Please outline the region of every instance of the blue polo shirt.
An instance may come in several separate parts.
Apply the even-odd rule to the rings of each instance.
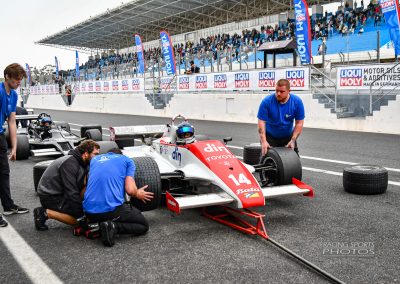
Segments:
[[[128,176],[134,176],[135,170],[135,164],[131,159],[123,155],[111,153],[98,155],[91,160],[90,164],[89,177],[85,193],[84,195],[83,208],[86,213],[94,214],[111,212],[124,203],[125,193],[125,178]]]
[[[12,112],[16,112],[16,108],[18,99],[18,96],[15,90],[10,90],[10,94],[8,96],[5,88],[4,83],[4,82],[0,84],[0,134],[4,133],[3,125]]]
[[[304,107],[302,100],[297,96],[291,93],[289,99],[286,103],[282,104],[276,99],[275,94],[265,97],[262,101],[260,105],[257,118],[266,122],[266,133],[273,138],[287,138],[291,136],[293,132],[294,128],[294,120],[304,120],[305,116]]]

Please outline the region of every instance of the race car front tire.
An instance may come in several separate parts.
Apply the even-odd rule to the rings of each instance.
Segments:
[[[380,166],[374,165],[369,165],[361,164],[359,165],[355,165],[344,168],[343,173],[343,186],[345,191],[349,193],[364,195],[382,194],[382,193],[386,192],[388,184],[388,171],[384,168]]]
[[[87,130],[84,134],[84,138],[85,136],[88,140],[89,139],[96,141],[102,141],[102,133],[97,129],[91,129]]]
[[[30,154],[30,150],[29,139],[27,135],[17,135],[17,142],[16,159],[19,160],[24,160],[28,159]]]
[[[260,163],[261,151],[261,147],[260,143],[253,143],[251,144],[245,145],[243,149],[243,162],[250,165],[255,165]]]
[[[300,160],[295,151],[289,148],[283,147],[275,147],[268,149],[267,155],[263,159],[262,164],[266,164],[265,163],[268,158],[272,159],[276,166],[277,170],[277,174],[276,178],[275,185],[285,185],[292,184],[292,178],[295,178],[301,181],[302,177],[302,166]],[[262,176],[263,172],[260,173]]]
[[[100,147],[99,152],[99,154],[105,154],[109,152],[111,150],[116,148],[119,149],[119,148],[116,142],[112,141],[99,141],[96,143],[98,143]]]
[[[131,198],[130,203],[141,211],[148,211],[157,209],[161,205],[162,195],[162,190],[161,177],[157,163],[153,159],[149,157],[138,157],[133,159],[136,169],[134,178],[138,189],[148,184],[148,188],[144,190],[154,193],[154,198],[150,201],[144,202],[133,197]]]
[[[41,178],[45,171],[50,165],[54,160],[47,160],[35,164],[33,168],[33,173],[34,187],[36,193],[37,191],[38,185]]]
[[[80,130],[80,134],[82,138],[86,137],[85,135],[86,131],[90,130],[91,129],[95,129],[99,130],[102,135],[102,126],[100,125],[85,125],[83,126],[82,126]]]

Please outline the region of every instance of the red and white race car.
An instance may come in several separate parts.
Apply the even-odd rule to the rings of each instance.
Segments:
[[[198,139],[189,144],[177,143],[175,120],[179,119],[188,120],[181,116],[177,116],[172,119],[172,124],[162,125],[111,127],[111,140],[118,142],[141,138],[144,144],[140,146],[129,147],[123,148],[123,154],[134,159],[137,168],[135,179],[138,186],[149,185],[149,190],[155,193],[154,201],[145,204],[136,200],[131,200],[137,207],[143,211],[155,209],[160,206],[163,193],[166,197],[167,208],[174,212],[179,213],[185,209],[221,205],[226,205],[231,208],[242,209],[264,206],[266,198],[288,195],[298,195],[313,196],[313,191],[311,187],[301,182],[302,171],[300,160],[293,150],[285,148],[272,148],[260,164],[250,165],[241,161],[226,147],[226,143],[233,139],[225,137],[224,142],[217,140],[208,140]]]

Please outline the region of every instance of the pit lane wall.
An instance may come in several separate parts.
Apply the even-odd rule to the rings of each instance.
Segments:
[[[32,108],[71,111],[107,113],[146,116],[165,117],[170,118],[176,114],[182,114],[192,119],[247,123],[256,123],[259,104],[269,92],[251,93],[241,93],[221,94],[209,93],[187,94],[183,93],[175,94],[165,109],[158,110],[153,107],[142,93],[96,93],[78,94],[74,100],[72,106],[67,106],[60,95],[51,95],[41,94],[29,96],[26,106]],[[351,118],[339,119],[315,99],[312,99],[312,93],[298,93],[304,103],[306,115],[305,127],[315,128],[395,134],[400,134],[400,96],[394,101],[390,101],[388,106],[383,106],[380,111],[376,112],[371,116],[364,119],[355,119]],[[71,122],[74,116],[71,112]]]

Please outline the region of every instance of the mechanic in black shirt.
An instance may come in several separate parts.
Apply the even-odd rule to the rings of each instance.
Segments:
[[[84,188],[89,164],[91,159],[99,153],[100,146],[92,140],[86,140],[79,145],[66,156],[57,159],[47,168],[39,182],[37,191],[39,196],[42,207],[38,207],[34,209],[34,221],[36,229],[40,231],[48,230],[48,226],[45,223],[47,219],[53,219],[69,225],[78,225],[77,219],[84,217],[82,206],[81,192]]]

